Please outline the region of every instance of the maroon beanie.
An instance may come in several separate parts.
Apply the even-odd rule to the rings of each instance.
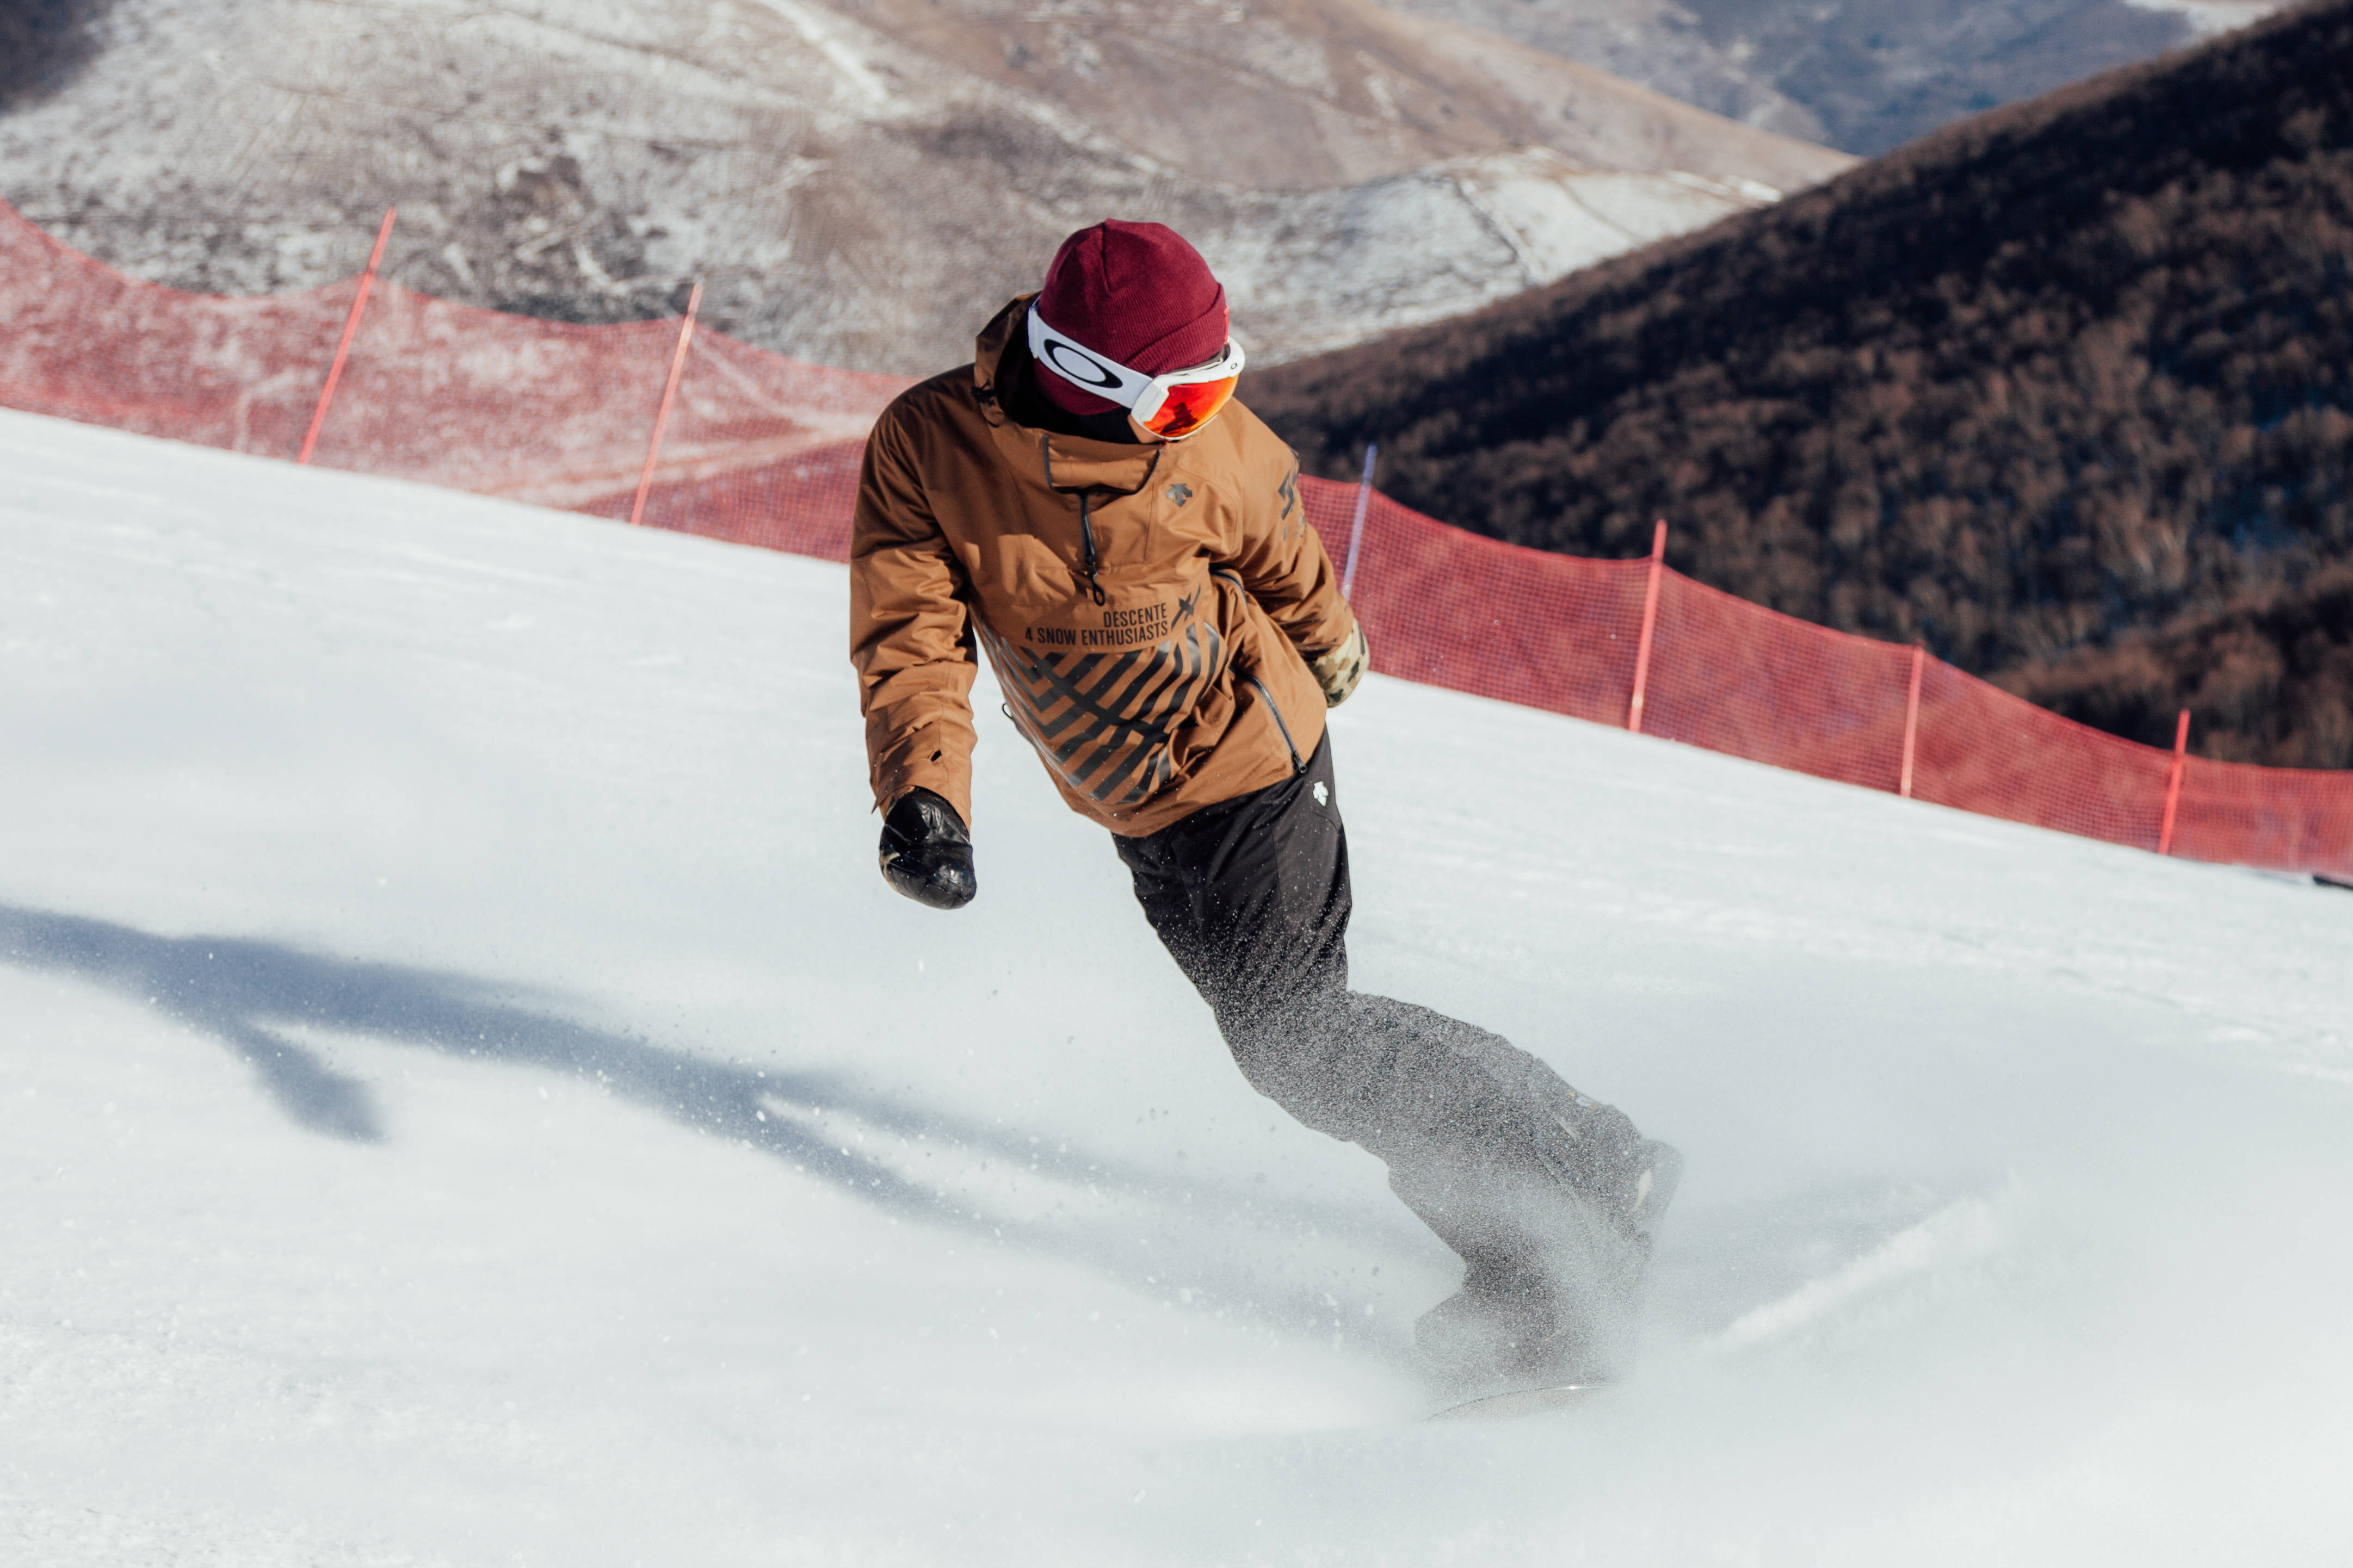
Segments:
[[[1202,363],[1219,354],[1229,340],[1229,318],[1224,290],[1195,248],[1166,225],[1108,220],[1068,237],[1055,255],[1033,309],[1056,331],[1142,374],[1154,375]],[[1116,411],[1120,405],[1082,389],[1048,370],[1035,378],[1050,400],[1074,415]]]

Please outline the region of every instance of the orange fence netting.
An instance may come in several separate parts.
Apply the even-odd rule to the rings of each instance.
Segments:
[[[2353,878],[2353,774],[2211,763],[2127,742],[2059,718],[1932,658],[1915,661],[1915,650],[1802,623],[1660,568],[1643,694],[1642,731],[1878,791],[1902,787],[1908,745],[1913,796],[1959,809],[2205,860]],[[612,518],[628,517],[680,329],[669,321],[587,328],[454,305],[379,281],[369,295],[311,460]],[[58,244],[0,201],[0,405],[260,455],[297,457],[360,287],[357,279],[300,294],[247,299],[196,296],[132,279]],[[1653,563],[1562,557],[1469,535],[1350,484],[1305,479],[1302,500],[1337,559],[1348,553],[1359,499],[1367,503],[1351,594],[1382,672],[1617,726],[1629,721]],[[646,524],[838,561],[844,559],[864,432],[905,380],[804,364],[706,330],[695,333],[647,491]]]

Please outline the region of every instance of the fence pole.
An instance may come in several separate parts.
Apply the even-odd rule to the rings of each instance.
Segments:
[[[1367,442],[1362,477],[1356,503],[1350,540],[1345,566],[1342,589],[1344,599],[1351,595],[1367,513],[1377,448],[1377,443]]]
[[[387,208],[336,350],[327,377],[298,458],[298,465],[309,465],[377,273],[396,215],[396,208]]]
[[[1651,655],[1668,524],[1663,519],[1657,521],[1650,564],[1627,728],[1632,733],[1641,733],[1649,668]]]
[[[628,519],[631,527],[640,523],[664,436],[665,429],[687,358],[698,312],[702,284],[699,279],[692,287],[658,411],[649,447]]]
[[[2175,829],[2179,794],[2186,763],[2186,746],[2190,722],[2190,711],[2186,708],[2179,712],[2173,756],[2162,819],[2158,849],[2160,856],[2169,856]]]
[[[1903,736],[1899,791],[1900,797],[1909,799],[1913,795],[1917,722],[1925,658],[1925,648],[1915,644],[1911,661],[1906,710]]]

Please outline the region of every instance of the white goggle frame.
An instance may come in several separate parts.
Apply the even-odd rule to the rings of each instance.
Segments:
[[[1127,407],[1133,420],[1148,430],[1173,388],[1238,378],[1246,364],[1246,355],[1240,344],[1229,339],[1219,358],[1206,363],[1154,376],[1145,375],[1088,348],[1046,324],[1033,303],[1028,313],[1028,341],[1033,360],[1077,388]],[[1207,419],[1195,431],[1207,426]]]

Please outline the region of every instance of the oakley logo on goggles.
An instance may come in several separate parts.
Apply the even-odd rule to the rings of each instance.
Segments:
[[[1076,387],[1125,406],[1136,426],[1164,440],[1181,440],[1209,423],[1231,398],[1246,362],[1242,347],[1229,341],[1219,356],[1205,364],[1147,377],[1086,348],[1047,325],[1034,306],[1028,312],[1028,342],[1034,360]]]

